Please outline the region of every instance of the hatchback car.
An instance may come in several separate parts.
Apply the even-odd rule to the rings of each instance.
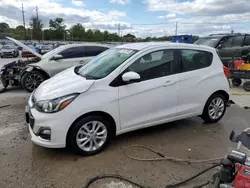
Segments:
[[[240,34],[236,33],[238,34],[213,34],[209,36],[200,38],[199,40],[195,42],[195,44],[204,45],[205,45],[216,48],[218,53],[220,56],[222,61],[225,66],[228,66],[229,61],[233,58],[240,58],[246,56],[250,53],[250,34]]]
[[[44,147],[59,148],[68,146],[78,153],[85,155],[95,154],[103,150],[114,136],[138,129],[194,116],[199,116],[207,122],[214,123],[222,118],[226,110],[226,104],[229,99],[229,86],[221,61],[214,48],[195,45],[167,43],[134,43],[120,46],[107,50],[94,58],[84,66],[77,66],[64,71],[44,82],[32,93],[26,108],[26,117],[33,142]]]

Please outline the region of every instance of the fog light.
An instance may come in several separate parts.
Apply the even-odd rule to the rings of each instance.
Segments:
[[[43,129],[39,132],[38,136],[43,139],[49,141],[51,138],[51,130],[49,129]]]

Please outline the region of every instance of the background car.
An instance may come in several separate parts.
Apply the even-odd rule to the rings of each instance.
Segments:
[[[32,46],[27,46],[20,42],[12,38],[8,37],[8,38],[34,55],[40,58],[40,61],[36,63],[27,65],[27,69],[24,73],[21,78],[21,85],[26,91],[31,92],[39,86],[43,81],[52,77],[56,74],[62,71],[78,64],[85,64],[95,56],[106,50],[110,48],[110,47],[106,45],[90,43],[78,44],[63,45],[41,56]]]
[[[95,154],[104,149],[114,136],[146,127],[195,116],[200,116],[205,121],[211,123],[217,122],[223,117],[226,110],[226,104],[229,99],[229,85],[224,71],[224,67],[215,49],[203,46],[171,43],[134,43],[119,46],[106,51],[90,61],[86,66],[73,67],[58,74],[40,85],[31,96],[26,111],[27,120],[30,124],[29,129],[33,142],[44,147],[57,148],[68,146],[76,152],[85,155]]]
[[[195,42],[195,44],[202,45],[204,45],[216,48],[218,53],[219,54],[222,61],[225,66],[228,66],[228,62],[234,57],[236,58],[240,58],[243,56],[247,56],[250,52],[250,34],[240,34],[236,33],[238,34],[213,34],[206,37],[203,37],[199,39]]]
[[[39,52],[42,56],[43,55],[47,53],[53,49],[53,46],[51,45],[39,45],[39,47],[37,48],[38,54]]]
[[[1,49],[1,58],[6,57],[18,57],[19,53],[18,49],[13,45],[3,45]]]
[[[24,48],[23,49],[21,55],[23,57],[36,57],[36,55],[29,50],[28,50]],[[33,50],[31,51],[36,51],[35,47],[32,45],[28,45],[29,48]]]

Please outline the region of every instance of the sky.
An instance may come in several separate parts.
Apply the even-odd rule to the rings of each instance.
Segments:
[[[120,34],[123,35],[129,33],[133,34],[137,37],[143,38],[148,37],[157,37],[167,35],[175,35],[177,26],[177,34],[191,34],[200,36],[204,36],[213,33],[228,33],[232,31],[237,32],[250,33],[250,0],[0,0],[0,22],[7,22],[12,28],[22,24],[22,19],[21,6],[24,6],[26,26],[28,26],[29,20],[31,16],[36,14],[36,5],[38,9],[39,16],[44,23],[44,27],[48,27],[49,20],[58,17],[63,18],[68,29],[75,24],[79,23],[83,24],[86,28],[105,30],[118,33],[118,29],[120,24]]]

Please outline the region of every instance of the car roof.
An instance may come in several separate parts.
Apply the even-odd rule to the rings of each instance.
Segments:
[[[202,45],[191,44],[181,43],[163,42],[141,42],[139,43],[131,43],[118,46],[115,48],[122,48],[134,50],[138,50],[138,51],[146,49],[159,47],[163,47],[172,48],[170,47],[177,48],[182,48],[195,49],[199,49],[208,51],[212,51],[216,50],[214,48]]]
[[[250,34],[240,33],[233,33],[235,34],[229,33],[223,33],[219,34],[212,34],[207,36],[201,37],[199,38],[220,38],[232,36],[241,36],[248,35]]]
[[[64,46],[65,48],[74,47],[78,47],[83,46],[81,47],[88,46],[94,46],[105,47],[110,48],[110,46],[109,45],[105,45],[96,43],[84,43],[82,44],[66,44],[61,46]]]

